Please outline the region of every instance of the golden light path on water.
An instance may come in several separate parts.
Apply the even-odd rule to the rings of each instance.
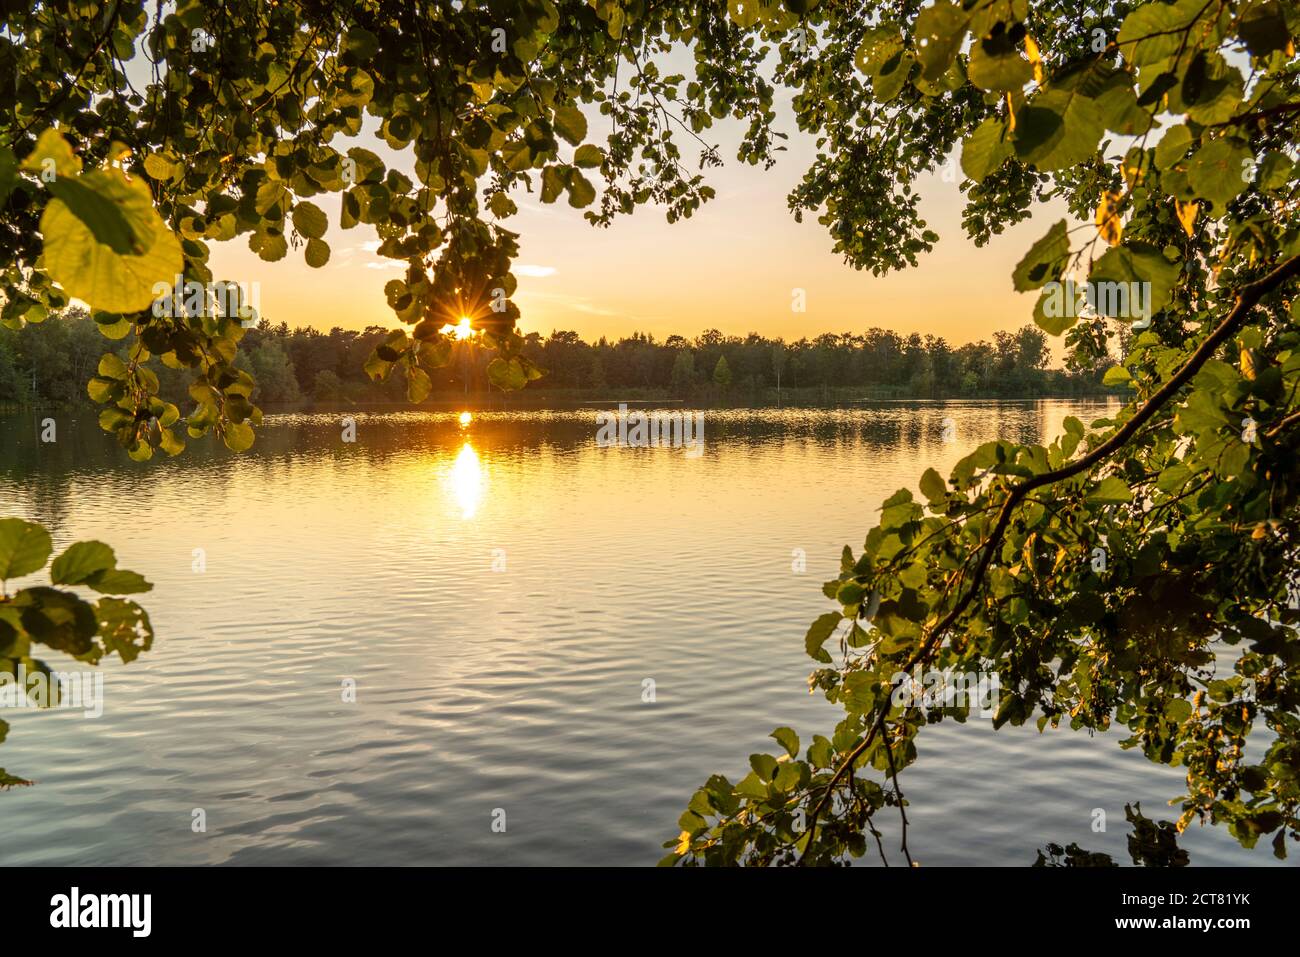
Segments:
[[[462,511],[462,519],[467,520],[474,518],[485,491],[486,475],[478,454],[467,439],[446,475],[446,482],[454,499]]]

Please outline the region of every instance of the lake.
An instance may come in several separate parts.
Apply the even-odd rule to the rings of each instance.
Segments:
[[[39,783],[0,794],[2,864],[654,864],[694,789],[715,771],[741,778],[750,752],[778,750],[767,733],[788,724],[804,738],[831,731],[840,711],[808,692],[803,636],[810,620],[833,607],[820,593],[847,542],[857,551],[883,500],[933,466],[943,472],[983,440],[1042,441],[1060,432],[1065,415],[1104,416],[1104,402],[1048,400],[1024,402],[898,402],[851,408],[706,412],[703,450],[598,447],[595,412],[483,412],[463,426],[454,413],[355,414],[355,442],[345,442],[339,415],[269,415],[252,452],[237,457],[203,439],[178,458],[135,464],[98,427],[92,410],[0,417],[0,513],[46,522],[60,546],[95,537],[116,547],[120,563],[156,583],[144,603],[158,634],[153,649],[129,665],[105,664],[103,716],[67,711],[0,711],[11,727],[0,766]],[[1164,801],[1181,792],[1182,774],[1116,746],[1123,735],[992,727],[975,720],[925,729],[918,740],[920,760],[901,777],[910,805],[909,847],[921,865],[1028,865],[1046,842],[1076,843],[1127,864],[1124,803],[1139,800],[1150,818],[1176,818]],[[1246,852],[1222,829],[1193,827],[1180,841],[1195,864],[1275,864],[1266,844]],[[41,443],[39,419],[56,418],[57,442]],[[889,852],[898,846],[892,810],[881,819]],[[1106,832],[1093,832],[1094,808],[1107,812]]]

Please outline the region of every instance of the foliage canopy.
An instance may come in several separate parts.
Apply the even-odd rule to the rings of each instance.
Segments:
[[[514,328],[512,192],[537,189],[543,202],[565,201],[599,225],[650,201],[686,217],[713,194],[683,160],[679,140],[696,142],[701,170],[721,158],[701,136],[727,115],[743,120],[739,159],[767,165],[781,145],[773,105],[777,85],[791,89],[796,124],[817,141],[817,156],[789,198],[795,216],[815,215],[849,264],[879,272],[913,263],[939,239],[918,214],[917,177],[959,156],[968,236],[977,244],[1049,203],[1067,211],[1028,251],[1011,278],[1017,290],[1040,293],[1034,321],[1087,361],[1104,359],[1116,320],[1134,322],[1133,301],[1146,304],[1124,361],[1106,376],[1134,393],[1116,417],[1068,426],[1049,446],[988,442],[954,468],[890,497],[860,551],[845,548],[840,576],[824,587],[835,606],[807,632],[813,686],[845,710],[838,727],[804,747],[791,728],[776,729],[777,754],[751,756],[752,772],[736,783],[716,774],[692,797],[666,862],[832,864],[864,853],[877,810],[906,806],[897,782],[926,723],[966,718],[965,708],[894,705],[893,675],[917,668],[999,672],[1004,690],[994,723],[1128,729],[1124,744],[1188,772],[1179,823],[1223,823],[1247,847],[1267,835],[1279,857],[1300,833],[1300,653],[1288,591],[1299,535],[1296,468],[1300,342],[1292,282],[1300,271],[1295,133],[1300,107],[1297,7],[1279,0],[943,0],[621,2],[180,3],[167,12],[139,3],[44,3],[6,16],[0,55],[0,172],[3,320],[30,323],[77,295],[109,338],[131,336],[130,362],[103,361],[88,389],[106,407],[101,420],[138,459],[212,431],[237,451],[253,442],[252,378],[232,365],[243,330],[239,308],[156,316],[153,281],[211,282],[209,246],[240,237],[271,262],[300,247],[309,265],[327,264],[330,221],[312,197],[342,193],[341,230],[367,223],[408,270],[385,291],[401,327],[373,352],[366,371],[379,378],[399,369],[413,401],[427,393],[427,368],[449,360],[445,327],[468,315],[500,353],[490,373],[505,388],[539,376]],[[195,408],[183,421],[140,363],[148,354],[192,373]],[[365,130],[413,158],[413,178],[344,140]],[[1060,309],[1061,288],[1077,271],[1095,310]],[[656,61],[676,45],[691,51],[693,76],[662,72]],[[595,109],[612,127],[597,143],[583,108]],[[1262,723],[1267,741],[1247,752],[1247,734]],[[152,76],[137,90],[132,63]]]

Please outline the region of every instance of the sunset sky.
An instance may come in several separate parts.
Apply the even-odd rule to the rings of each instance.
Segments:
[[[1011,228],[979,250],[961,234],[962,197],[957,185],[934,176],[921,179],[922,215],[942,239],[934,252],[917,267],[879,278],[853,269],[831,251],[832,239],[813,216],[797,224],[786,206],[786,194],[798,181],[813,155],[812,142],[795,131],[789,110],[777,111],[791,139],[777,166],[767,171],[734,161],[735,123],[715,128],[708,140],[721,143],[726,165],[707,174],[718,194],[690,219],[669,225],[659,207],[643,207],[604,230],[590,225],[563,200],[544,206],[535,194],[513,193],[521,211],[507,225],[521,234],[522,254],[516,265],[522,332],[573,329],[588,340],[646,332],[660,339],[674,333],[693,337],[709,327],[740,336],[752,331],[789,340],[829,332],[861,331],[872,326],[943,336],[956,346],[1031,322],[1032,296],[1014,293],[1009,276],[1016,262],[1047,227],[1045,215]],[[401,273],[404,264],[376,256],[374,227],[363,224],[345,232],[338,227],[338,195],[313,197],[330,215],[331,260],[323,270],[306,267],[300,248],[278,263],[264,263],[247,248],[245,236],[214,248],[213,267],[218,276],[260,284],[262,314],[273,323],[352,328],[398,324],[381,291],[385,282]],[[335,141],[336,148],[363,145],[409,173],[410,156],[396,154],[372,137]],[[608,121],[591,113],[589,138],[601,143]],[[792,288],[806,289],[806,313],[792,312]]]

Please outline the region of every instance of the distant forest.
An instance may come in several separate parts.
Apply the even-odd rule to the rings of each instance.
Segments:
[[[570,330],[530,338],[527,355],[548,373],[529,387],[529,391],[558,396],[574,393],[596,397],[679,398],[691,401],[772,401],[778,385],[790,401],[857,396],[865,398],[1025,397],[1105,393],[1102,367],[1080,370],[1049,369],[1047,336],[1031,325],[1017,331],[954,348],[941,337],[899,334],[876,328],[784,342],[754,334],[736,338],[711,329],[691,340],[675,334],[661,341],[644,334],[589,343]],[[263,322],[246,333],[237,362],[257,377],[254,400],[264,404],[306,402],[406,402],[400,376],[380,385],[367,379],[362,365],[386,331],[378,326],[363,330],[296,328]],[[71,308],[63,315],[17,331],[0,326],[0,403],[26,405],[88,402],[84,389],[108,343],[85,312]],[[488,389],[485,367],[492,354],[471,343],[457,344],[458,355],[450,367],[431,371],[435,391],[448,397]],[[185,375],[153,361],[165,397],[177,403],[185,399]]]

